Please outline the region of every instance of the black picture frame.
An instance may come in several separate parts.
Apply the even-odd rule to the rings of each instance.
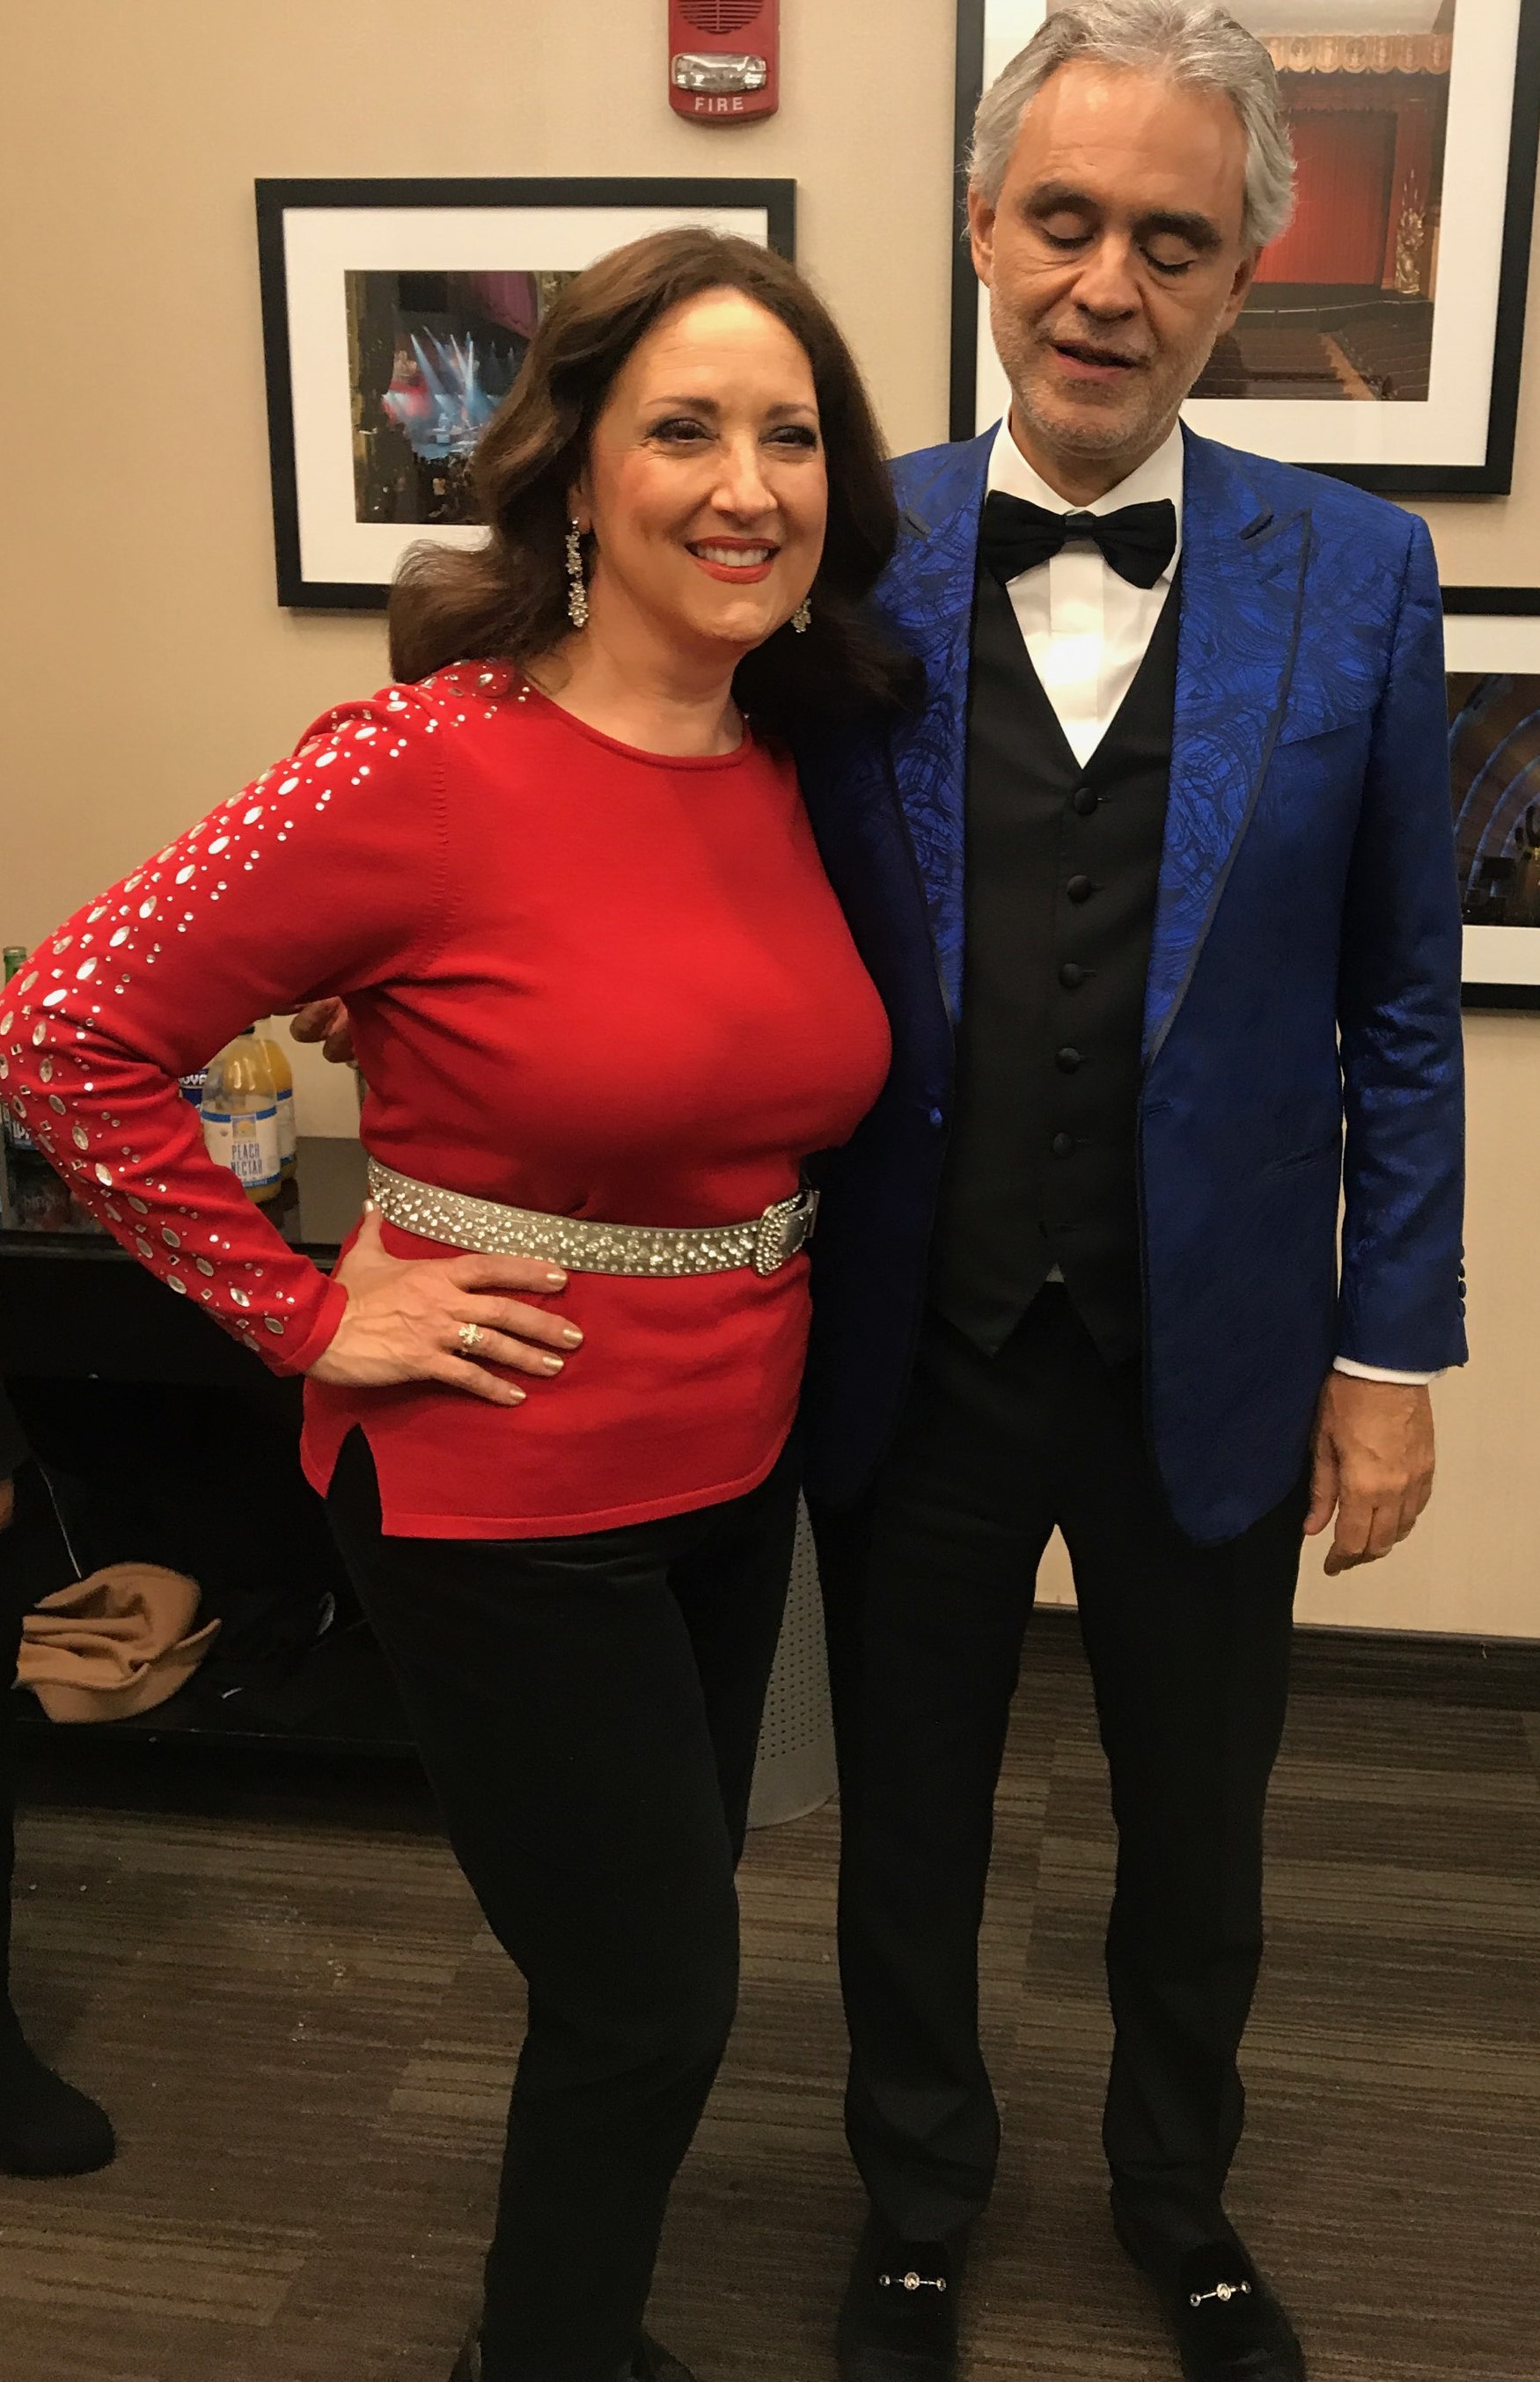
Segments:
[[[1476,616],[1521,617],[1527,618],[1540,616],[1540,588],[1472,585],[1465,586],[1445,586],[1442,592],[1445,619]]]
[[[1462,1006],[1472,1012],[1520,1012],[1540,1015],[1540,926],[1505,925],[1474,935],[1467,923]],[[1522,673],[1535,678],[1537,707],[1540,712],[1540,587],[1448,585],[1442,593],[1447,625],[1447,634],[1461,660],[1451,675],[1470,675],[1468,664],[1481,652],[1481,628],[1466,629],[1464,623],[1523,624],[1523,640],[1533,644],[1534,669]],[[1504,980],[1493,981],[1483,954],[1493,948],[1486,937],[1500,933]],[[1515,937],[1512,960],[1508,956],[1507,937]],[[1469,890],[1462,874],[1462,901]]]
[[[306,567],[302,528],[301,442],[312,426],[302,411],[314,394],[297,386],[291,326],[288,229],[294,215],[309,211],[343,208],[365,212],[460,210],[598,210],[637,214],[639,229],[664,212],[685,223],[744,214],[762,215],[766,245],[790,259],[795,252],[796,184],[791,179],[723,178],[311,178],[257,179],[255,201],[277,603],[286,609],[377,612],[388,599],[388,577],[319,574]],[[426,524],[413,534],[432,536]]]
[[[1491,391],[1485,457],[1479,463],[1399,462],[1356,464],[1305,459],[1308,467],[1376,493],[1396,497],[1497,496],[1511,493],[1540,137],[1540,0],[1519,0],[1513,104],[1509,129]],[[981,93],[990,0],[957,0],[955,180],[955,243],[952,296],[950,436],[957,440],[978,432],[978,287],[969,252],[966,216],[966,160],[974,115]],[[1235,444],[1261,445],[1238,424]],[[1461,6],[1479,7],[1481,0],[1461,0]]]

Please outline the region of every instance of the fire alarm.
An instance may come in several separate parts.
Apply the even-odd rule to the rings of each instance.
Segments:
[[[702,124],[727,125],[766,117],[776,111],[779,102],[779,0],[670,0],[670,102],[675,112]]]

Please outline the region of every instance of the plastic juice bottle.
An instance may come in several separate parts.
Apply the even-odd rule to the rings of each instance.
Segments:
[[[286,1180],[295,1174],[297,1163],[297,1136],[292,1072],[281,1042],[259,1032],[257,1038],[259,1046],[265,1056],[277,1090],[279,1150],[282,1175]]]
[[[205,1144],[217,1163],[231,1169],[253,1200],[263,1201],[276,1197],[282,1184],[277,1092],[265,1046],[253,1026],[236,1038],[210,1062],[200,1109]]]
[[[28,1154],[35,1151],[36,1144],[26,1129],[7,1110],[0,1111],[0,1117],[3,1121],[3,1137],[6,1145],[18,1154]],[[3,981],[8,983],[25,964],[29,954],[26,946],[5,947],[3,954]]]

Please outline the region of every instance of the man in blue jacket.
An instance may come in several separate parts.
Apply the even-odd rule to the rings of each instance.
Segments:
[[[1162,2292],[1189,2378],[1289,2382],[1305,2371],[1295,2334],[1224,2214],[1223,2190],[1243,2122],[1238,2054],[1260,1964],[1263,1805],[1282,1728],[1300,1536],[1336,1523],[1328,1570],[1379,1558],[1411,1529],[1432,1486],[1431,1376],[1462,1360],[1460,940],[1448,796],[1439,585],[1421,522],[1344,485],[1183,434],[1177,411],[1290,211],[1292,166],[1268,53],[1210,0],[1067,0],[982,102],[969,217],[1013,401],[1001,429],[899,466],[905,539],[881,596],[888,620],[927,665],[928,706],[886,746],[856,737],[799,756],[824,855],[894,1022],[895,1062],[881,1102],[829,1173],[816,1246],[808,1470],[832,1625],[845,1782],[841,1953],[853,2048],[847,2123],[872,2207],[840,2324],[844,2382],[939,2382],[953,2370],[964,2243],[992,2186],[999,2125],[978,2040],[976,1958],[995,1786],[1039,1559],[1055,1526],[1069,1544],[1120,1838],[1106,1960],[1116,2039],[1103,2126],[1117,2237]]]

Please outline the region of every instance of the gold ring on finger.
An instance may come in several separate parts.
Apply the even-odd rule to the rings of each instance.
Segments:
[[[485,1340],[486,1334],[482,1327],[473,1321],[463,1323],[459,1327],[457,1337],[461,1351],[468,1357],[475,1354]]]

